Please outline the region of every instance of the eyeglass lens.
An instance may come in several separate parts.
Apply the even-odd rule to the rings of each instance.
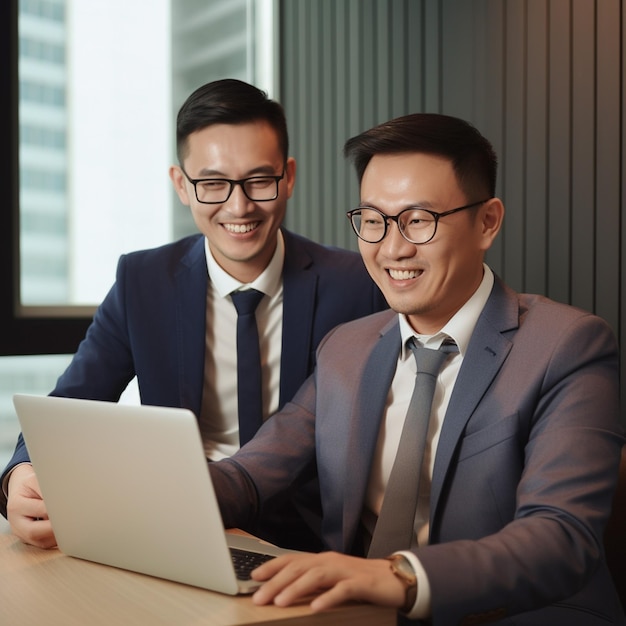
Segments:
[[[200,180],[196,182],[196,191],[198,202],[215,203],[225,202],[230,196],[235,185],[240,185],[248,198],[253,201],[263,201],[274,200],[278,194],[278,180],[272,176],[266,177],[253,177],[240,181],[232,181],[225,179],[212,179]]]
[[[436,219],[427,211],[417,208],[403,211],[397,217],[398,226],[404,237],[413,243],[424,243],[434,236],[436,225]],[[352,223],[355,231],[365,242],[376,243],[383,239],[387,230],[389,217],[385,217],[377,211],[372,209],[363,208],[352,214]]]

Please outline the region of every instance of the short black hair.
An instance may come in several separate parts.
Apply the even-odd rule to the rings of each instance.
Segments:
[[[202,85],[190,95],[180,109],[177,117],[176,138],[177,156],[181,165],[186,155],[188,137],[194,132],[215,124],[235,124],[259,121],[266,121],[277,133],[280,148],[286,161],[288,155],[289,145],[287,126],[283,107],[277,102],[268,98],[267,93],[248,83],[234,79],[222,79]]]
[[[367,165],[373,156],[381,154],[422,153],[443,157],[451,162],[460,186],[470,201],[488,194],[490,198],[495,196],[497,169],[497,157],[490,142],[470,123],[458,118],[441,114],[425,113],[417,113],[396,118],[368,130],[348,140],[344,147],[344,155],[353,161],[360,184]]]

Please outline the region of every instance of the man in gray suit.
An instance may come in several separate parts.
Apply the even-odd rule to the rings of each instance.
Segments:
[[[404,619],[424,619],[442,625],[483,623],[561,625],[624,624],[625,620],[604,560],[602,538],[615,486],[623,435],[618,423],[618,352],[615,338],[605,322],[592,314],[534,295],[514,293],[483,262],[501,227],[505,208],[495,195],[496,159],[490,143],[465,121],[436,114],[416,114],[392,120],[347,141],[346,154],[354,160],[360,181],[361,205],[349,213],[366,267],[393,309],[333,329],[318,348],[316,370],[288,405],[265,424],[254,440],[231,458],[210,466],[226,525],[244,527],[256,518],[265,501],[286,488],[312,459],[317,461],[323,508],[323,537],[329,552],[282,557],[255,570],[254,577],[265,582],[253,601],[288,605],[314,593],[313,610],[319,611],[353,599],[399,608]],[[363,559],[381,527],[385,497],[395,489],[391,476],[417,368],[407,341],[435,350],[450,342],[459,350],[448,355],[437,377],[425,447],[417,503],[405,500],[411,516],[408,537],[380,558]]]

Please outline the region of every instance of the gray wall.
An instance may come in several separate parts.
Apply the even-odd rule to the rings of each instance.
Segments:
[[[500,158],[498,193],[507,208],[505,227],[487,259],[496,272],[517,290],[541,293],[595,312],[611,323],[624,348],[625,296],[623,203],[624,87],[623,55],[624,9],[621,0],[281,0],[281,100],[287,111],[294,155],[299,164],[298,181],[286,225],[324,243],[356,248],[344,211],[358,203],[356,176],[340,155],[345,139],[388,118],[419,111],[441,112],[471,120],[492,142]]]

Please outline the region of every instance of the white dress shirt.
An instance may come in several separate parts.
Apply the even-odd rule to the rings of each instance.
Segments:
[[[252,283],[244,284],[236,280],[222,269],[213,258],[208,241],[204,239],[209,279],[207,298],[207,317],[205,377],[201,415],[199,421],[206,457],[215,461],[231,456],[239,449],[237,386],[237,361],[236,338],[237,313],[230,295],[234,291],[253,288],[265,294],[256,311],[262,368],[263,415],[265,419],[277,410],[279,403],[280,369],[282,334],[283,294],[282,272],[284,260],[284,243],[282,234],[279,230],[276,250],[267,268]]]

